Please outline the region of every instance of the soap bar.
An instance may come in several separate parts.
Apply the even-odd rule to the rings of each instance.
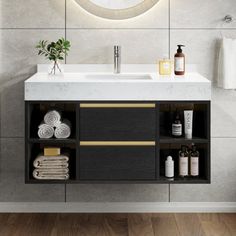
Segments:
[[[61,154],[61,149],[56,147],[46,147],[48,148],[44,148],[44,156],[56,156]]]

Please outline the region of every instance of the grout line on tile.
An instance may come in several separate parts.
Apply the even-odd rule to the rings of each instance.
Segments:
[[[171,38],[170,33],[170,11],[171,7],[170,9],[171,5],[169,4],[171,4],[170,0],[168,2],[168,50],[169,58],[171,58],[170,51],[170,41],[171,39],[170,36]]]
[[[68,27],[67,30],[169,30],[169,26],[168,28],[72,28]]]
[[[235,28],[174,28],[170,27],[166,28],[154,28],[156,27],[150,28],[74,28],[66,27],[67,30],[230,30],[234,31],[236,30],[236,26]],[[65,27],[60,27],[58,28],[0,28],[0,30],[65,30]]]
[[[67,0],[65,0],[65,38],[67,41]],[[67,64],[67,55],[65,55],[65,64]]]
[[[168,192],[169,190],[168,201],[171,202],[171,184],[169,184],[169,188]]]
[[[219,28],[221,27],[215,28],[174,28],[170,27],[170,30],[234,30],[232,31],[236,30],[236,28]]]
[[[65,184],[65,191],[64,198],[64,202],[67,202],[67,184]]]
[[[63,30],[66,28],[62,27],[64,28],[0,28],[0,30]]]
[[[232,137],[228,136],[229,137],[223,136],[225,137],[215,136],[211,136],[211,139],[235,139],[236,137]]]

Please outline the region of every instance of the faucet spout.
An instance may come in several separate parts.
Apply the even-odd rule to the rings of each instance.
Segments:
[[[121,47],[116,45],[115,47],[114,45],[114,73],[118,74],[119,72],[120,74],[121,62]]]

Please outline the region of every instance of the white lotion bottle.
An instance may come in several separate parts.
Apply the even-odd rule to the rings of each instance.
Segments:
[[[174,176],[174,162],[171,156],[168,156],[165,162],[165,177],[169,178],[173,178]]]
[[[192,134],[193,118],[193,110],[184,110],[184,124],[185,138],[188,139],[192,139]]]

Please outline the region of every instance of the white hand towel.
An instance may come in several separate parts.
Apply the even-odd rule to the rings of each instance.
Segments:
[[[59,111],[55,110],[50,110],[52,111],[48,111],[45,115],[44,118],[44,122],[49,125],[55,127],[61,123],[61,115]]]
[[[41,138],[48,139],[53,137],[54,133],[54,128],[51,126],[47,124],[43,123],[39,125],[38,134],[39,138]]]
[[[217,83],[219,88],[220,87],[226,89],[236,89],[236,39],[224,38],[221,41],[219,56],[218,67],[218,79]]]
[[[42,179],[47,180],[68,180],[69,178],[69,170],[67,169],[56,170],[50,169],[52,170],[42,169],[35,169],[33,172],[33,176],[35,179],[42,180]]]
[[[54,164],[55,168],[59,165],[67,166],[69,159],[69,157],[65,155],[51,156],[47,156],[39,155],[34,161],[33,163],[34,167],[38,168],[43,165],[43,166],[47,165],[48,166],[53,167]]]
[[[57,162],[55,161],[44,161],[42,162],[36,161],[35,160],[33,164],[34,166],[35,167],[39,169],[52,169],[50,168],[57,169],[68,168],[69,166],[70,165],[66,162],[58,161]]]
[[[55,137],[59,139],[66,138],[68,138],[71,134],[71,125],[70,121],[69,121],[65,119],[66,120],[61,121],[63,122],[61,123],[60,124],[56,126],[54,134]]]

